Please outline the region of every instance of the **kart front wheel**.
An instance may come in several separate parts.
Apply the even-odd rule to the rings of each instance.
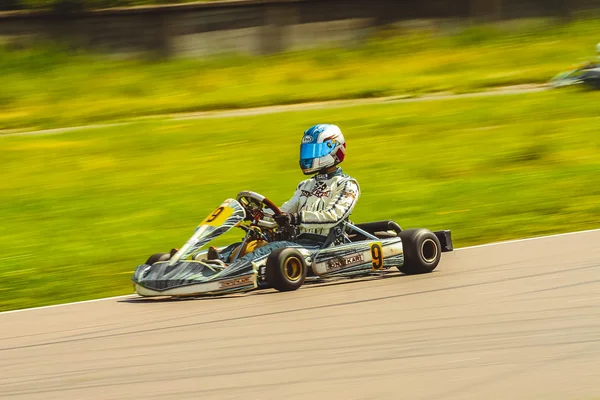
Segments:
[[[162,261],[167,261],[171,258],[170,253],[156,253],[149,257],[145,264],[150,265],[152,265],[157,262]]]
[[[268,258],[266,264],[266,277],[269,285],[279,291],[294,291],[301,287],[307,275],[307,267],[302,254],[297,250],[293,248],[281,248],[272,252]]]
[[[399,233],[403,246],[404,260],[404,264],[397,269],[406,274],[420,274],[432,272],[437,266],[441,258],[442,248],[439,240],[434,233],[426,229],[409,229]]]

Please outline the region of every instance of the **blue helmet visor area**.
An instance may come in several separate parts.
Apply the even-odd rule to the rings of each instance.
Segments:
[[[334,147],[330,140],[326,142],[315,144],[302,144],[300,150],[300,159],[302,160],[318,158],[322,157],[330,153]]]
[[[303,169],[309,169],[313,167],[313,160],[311,159],[304,159],[300,160],[300,167]]]

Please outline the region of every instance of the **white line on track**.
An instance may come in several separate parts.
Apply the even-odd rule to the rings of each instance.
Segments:
[[[600,231],[600,228],[593,229],[580,231],[557,234],[542,236],[533,237],[520,239],[511,240],[499,242],[494,242],[486,244],[465,247],[453,249],[456,251],[461,250],[467,250],[487,247],[501,245],[510,244],[529,241],[549,238],[558,237],[568,236],[582,234]]]
[[[162,119],[171,121],[242,117],[298,111],[304,111],[362,106],[380,104],[412,103],[417,102],[493,96],[535,93],[550,90],[547,85],[534,85],[534,87],[520,88],[503,87],[480,92],[452,94],[433,94],[420,97],[400,98],[396,96],[373,98],[322,101],[283,105],[276,105],[241,109],[205,111],[171,114],[159,114],[140,117],[122,122],[86,125],[31,131],[22,131],[6,133],[1,133],[6,131],[0,130],[0,137],[29,136],[58,134],[85,129],[93,129],[128,125],[138,122],[156,119]]]
[[[81,130],[94,129],[99,129],[113,127],[123,126],[133,123],[131,122],[125,122],[121,123],[113,123],[101,124],[85,125],[69,127],[56,128],[40,130],[33,131],[29,131],[10,133],[4,134],[0,133],[0,138],[4,137],[19,136],[26,136],[49,135],[65,133],[73,131]]]
[[[550,238],[576,235],[594,232],[599,232],[600,228],[587,230],[579,231],[550,235],[533,237],[520,239],[511,240],[500,242],[494,242],[486,244],[465,247],[459,248],[455,248],[454,251],[475,249],[501,245],[517,243]],[[38,307],[22,309],[0,312],[0,315],[29,311],[39,310],[53,308],[82,304],[119,299],[128,298],[136,296],[134,293],[130,295],[126,295],[104,298],[95,299],[77,302],[65,303],[61,304]]]
[[[125,295],[103,298],[95,299],[76,302],[66,303],[54,305],[45,306],[30,308],[15,310],[0,312],[0,315],[28,311],[40,310],[44,309],[55,308],[73,305],[83,304],[103,301],[108,300],[113,300],[127,298],[135,296],[134,293],[130,295]]]

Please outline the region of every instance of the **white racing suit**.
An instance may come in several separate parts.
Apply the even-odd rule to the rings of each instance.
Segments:
[[[350,216],[360,195],[360,189],[357,181],[353,178],[344,174],[339,167],[336,171],[328,174],[319,174],[301,182],[298,186],[292,198],[283,204],[279,209],[285,213],[298,213],[299,219],[299,233],[312,233],[326,236],[331,229]]]
[[[298,186],[292,198],[283,204],[279,209],[285,213],[297,213],[299,217],[299,233],[309,233],[327,236],[330,230],[349,217],[355,206],[360,193],[358,182],[354,179],[345,175],[339,167],[336,171],[328,174],[319,174],[301,182]],[[240,243],[233,244],[222,250],[219,257],[228,263],[232,254],[241,251],[241,256],[252,252],[254,256],[267,254],[280,247],[285,247],[287,242],[281,242],[251,241],[242,248],[237,249]],[[265,210],[268,216],[272,216],[270,210]]]

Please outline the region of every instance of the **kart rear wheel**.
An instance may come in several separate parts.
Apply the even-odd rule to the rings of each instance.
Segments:
[[[416,274],[431,273],[437,266],[441,258],[442,248],[439,240],[434,233],[426,229],[410,229],[399,233],[399,237],[402,239],[404,256],[404,264],[397,268],[402,272],[409,275]]]
[[[157,262],[162,261],[167,261],[171,258],[170,253],[156,253],[149,257],[145,264],[150,265],[152,265]]]
[[[266,264],[266,277],[269,285],[279,291],[294,291],[301,287],[307,275],[307,267],[302,254],[297,250],[293,248],[281,248],[272,252],[268,258]]]

